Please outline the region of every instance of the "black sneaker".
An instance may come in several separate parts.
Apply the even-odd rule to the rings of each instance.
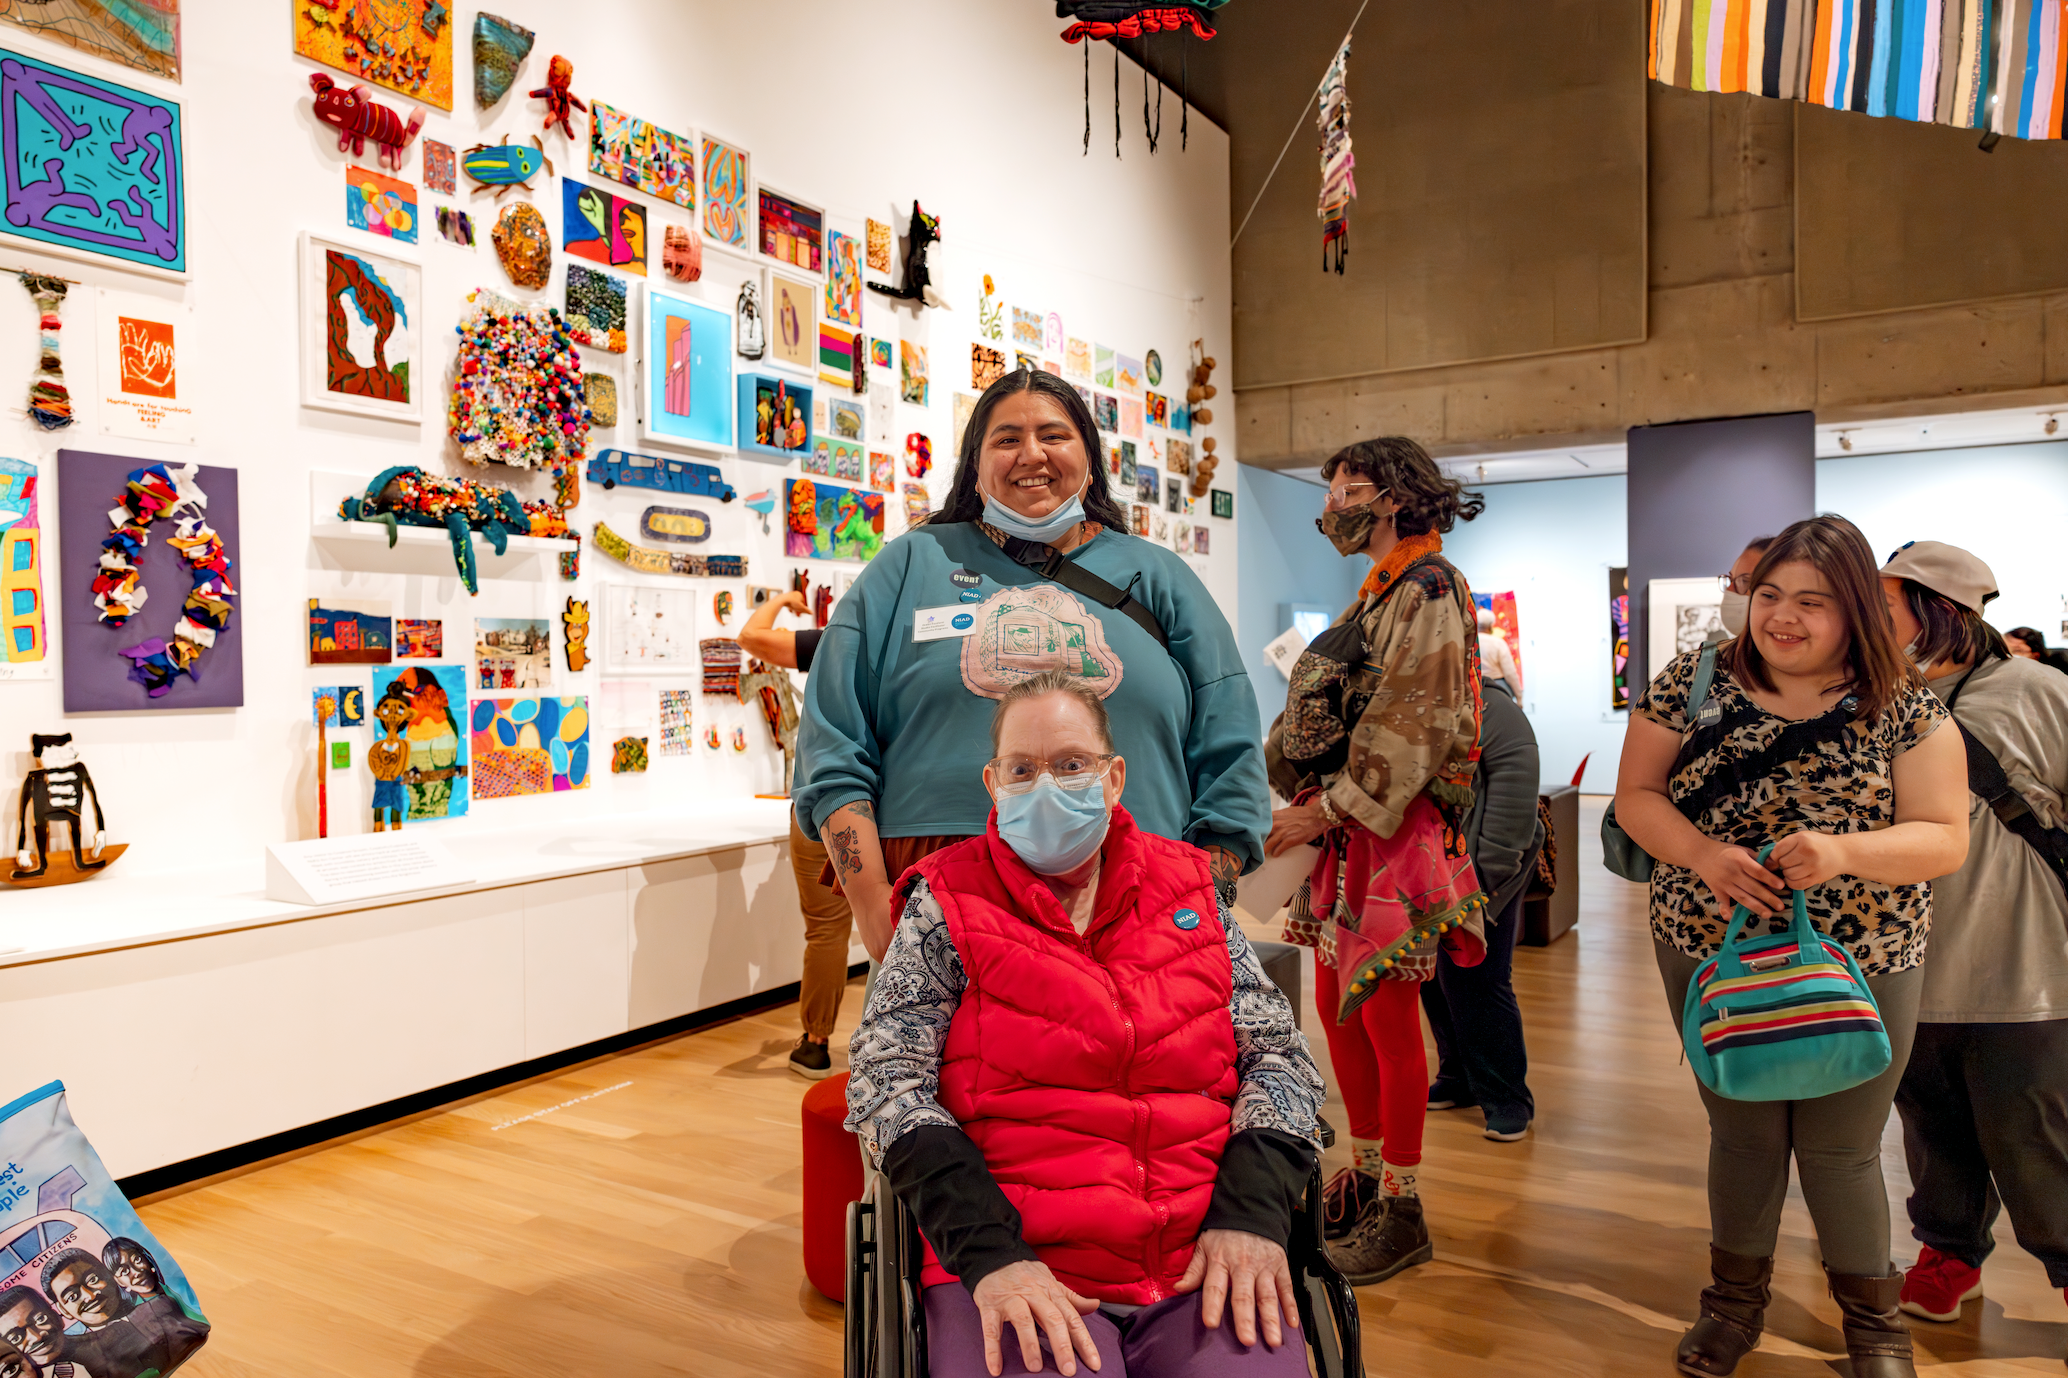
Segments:
[[[823,1079],[832,1074],[833,1069],[828,1042],[811,1040],[807,1037],[801,1037],[790,1055],[788,1064],[791,1071],[807,1079],[815,1081]]]
[[[1331,1177],[1324,1188],[1323,1205],[1324,1238],[1332,1241],[1347,1237],[1366,1208],[1368,1202],[1383,1194],[1380,1181],[1372,1175],[1352,1168],[1342,1168]]]
[[[1468,1088],[1461,1084],[1439,1079],[1430,1086],[1425,1108],[1432,1111],[1460,1108],[1474,1108],[1476,1104]]]
[[[1433,1259],[1433,1249],[1419,1197],[1379,1197],[1361,1213],[1347,1239],[1328,1246],[1330,1257],[1352,1286],[1363,1286],[1385,1281],[1406,1269]]]

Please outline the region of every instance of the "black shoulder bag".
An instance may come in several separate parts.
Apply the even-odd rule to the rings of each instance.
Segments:
[[[2044,826],[2023,797],[2011,785],[2003,766],[1992,753],[1954,717],[1954,725],[1961,734],[1967,759],[1969,789],[1987,803],[2002,824],[2023,840],[2040,856],[2068,892],[2068,832]],[[1946,706],[1951,716],[1959,695],[1975,669],[1969,669],[1947,698]]]
[[[1119,588],[1044,543],[1007,535],[1003,548],[1010,558],[1044,577],[1109,609],[1127,615],[1167,650],[1168,638],[1154,614],[1131,594],[1132,589],[1142,576],[1138,572],[1130,581],[1126,589]]]

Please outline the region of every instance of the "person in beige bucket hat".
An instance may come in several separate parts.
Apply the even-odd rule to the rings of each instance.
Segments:
[[[1956,1321],[1963,1303],[1979,1297],[1998,1204],[2009,1210],[2019,1243],[2043,1262],[2053,1287],[2068,1289],[2068,890],[2041,850],[2068,844],[2060,833],[2068,800],[2068,678],[2039,662],[2013,657],[1981,611],[1999,592],[1990,566],[1967,550],[1937,541],[1916,541],[1895,550],[1880,572],[1897,634],[1970,743],[1970,849],[1959,871],[1933,882],[1933,928],[1914,1047],[1896,1096],[1914,1191],[1906,1204],[1922,1255],[1905,1273],[1900,1309],[1931,1321]]]

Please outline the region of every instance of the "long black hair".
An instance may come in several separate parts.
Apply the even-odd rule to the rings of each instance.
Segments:
[[[927,519],[935,523],[972,522],[982,518],[985,498],[978,490],[978,462],[990,417],[1000,400],[1022,393],[1035,393],[1054,401],[1069,419],[1084,445],[1088,466],[1088,482],[1082,499],[1087,517],[1122,535],[1129,531],[1129,518],[1124,508],[1113,498],[1109,486],[1105,447],[1088,404],[1074,386],[1045,371],[1022,368],[1009,373],[987,388],[979,399],[964,432],[954,480],[944,508]]]

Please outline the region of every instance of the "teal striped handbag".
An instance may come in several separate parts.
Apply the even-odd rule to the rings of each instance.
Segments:
[[[1807,1100],[1829,1095],[1866,1082],[1888,1069],[1892,1049],[1876,1003],[1856,962],[1843,946],[1820,933],[1809,920],[1804,891],[1793,891],[1794,920],[1790,932],[1738,942],[1750,911],[1737,905],[1718,954],[1698,967],[1684,998],[1682,1030],[1687,1057],[1701,1081],[1720,1096],[1743,1101]],[[1764,862],[1772,844],[1758,854]]]

